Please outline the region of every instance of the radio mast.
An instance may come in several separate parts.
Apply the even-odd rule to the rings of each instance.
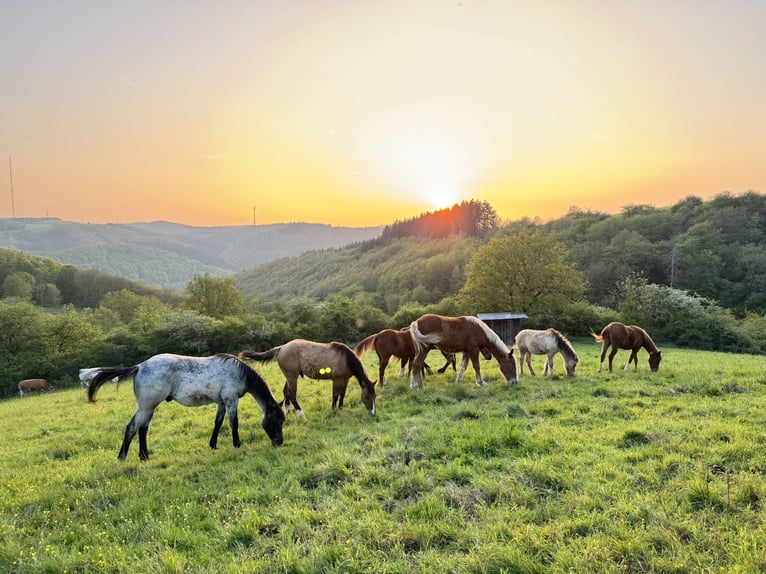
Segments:
[[[15,217],[15,210],[14,193],[13,186],[12,169],[11,156],[9,156],[9,165],[10,187],[11,195],[12,213],[12,217],[16,218]]]

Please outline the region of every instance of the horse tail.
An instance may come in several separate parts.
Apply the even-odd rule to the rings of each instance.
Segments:
[[[374,344],[378,335],[378,333],[371,335],[359,342],[354,349],[354,353],[358,356],[360,356],[370,350]]]
[[[592,329],[590,333],[592,337],[593,336],[596,342],[601,343],[603,342],[603,337],[604,336],[596,334]]]
[[[282,346],[278,346],[264,352],[258,352],[250,350],[244,350],[239,353],[238,357],[240,360],[249,359],[261,362],[265,364],[274,359],[278,354]]]
[[[416,348],[426,348],[430,345],[436,346],[441,340],[441,336],[436,332],[424,335],[420,330],[418,324],[418,320],[416,320],[411,323],[410,328],[411,336]]]
[[[98,389],[108,380],[112,380],[116,383],[123,378],[131,377],[136,373],[139,367],[138,364],[130,367],[120,368],[107,367],[101,368],[93,375],[88,387],[88,400],[92,403],[96,403],[95,396]]]

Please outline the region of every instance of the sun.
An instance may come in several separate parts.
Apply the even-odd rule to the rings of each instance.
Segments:
[[[453,190],[447,189],[435,189],[428,193],[427,199],[431,209],[435,211],[451,207],[459,202],[458,197],[458,193]]]

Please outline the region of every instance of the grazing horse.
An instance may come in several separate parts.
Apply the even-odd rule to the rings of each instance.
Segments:
[[[498,361],[500,369],[508,383],[514,384],[518,383],[518,379],[513,349],[509,351],[502,339],[482,321],[476,317],[467,316],[459,317],[448,317],[432,314],[426,314],[411,323],[410,330],[418,351],[412,364],[411,387],[417,389],[422,388],[424,360],[430,344],[443,351],[454,353],[462,352],[463,356],[460,370],[455,383],[461,383],[470,358],[476,375],[476,386],[485,385],[480,373],[479,353],[490,354]]]
[[[54,390],[47,380],[38,378],[36,379],[29,379],[21,380],[17,385],[20,397],[24,397],[29,391],[47,392],[51,392]]]
[[[662,358],[661,354],[651,338],[643,328],[634,325],[628,326],[618,322],[612,322],[603,328],[600,335],[590,332],[597,342],[602,343],[602,349],[598,371],[601,372],[607,350],[611,345],[612,349],[609,355],[609,372],[612,372],[612,362],[614,357],[619,349],[630,349],[631,353],[624,369],[628,370],[632,361],[637,371],[637,354],[642,347],[646,349],[649,354],[649,365],[652,372],[657,372]]]
[[[357,380],[361,388],[361,399],[370,415],[375,415],[376,382],[369,379],[363,364],[358,356],[345,344],[336,342],[322,343],[299,339],[295,339],[285,344],[263,352],[244,350],[239,353],[239,359],[250,359],[266,363],[276,358],[278,364],[286,379],[283,390],[285,408],[289,414],[291,404],[300,416],[305,416],[297,401],[297,376],[305,376],[317,380],[328,379],[333,381],[332,407],[342,408],[348,381],[353,375]]]
[[[225,414],[228,414],[234,448],[241,446],[238,431],[238,401],[247,391],[253,396],[264,414],[261,424],[274,446],[282,445],[284,413],[262,378],[246,364],[232,355],[220,354],[208,357],[192,357],[169,354],[159,354],[139,364],[125,368],[103,367],[91,379],[88,390],[89,402],[95,402],[95,393],[107,380],[133,377],[133,386],[138,408],[126,428],[123,443],[118,455],[120,461],[126,458],[131,441],[138,431],[139,437],[139,458],[143,461],[148,460],[147,436],[149,425],[156,407],[163,401],[176,401],[185,406],[198,406],[213,403],[218,405],[213,431],[209,444],[211,448],[216,449],[218,436]]]
[[[543,375],[549,374],[553,375],[553,357],[560,352],[564,360],[567,376],[573,376],[579,359],[570,342],[556,329],[550,328],[546,330],[525,329],[518,332],[515,338],[515,345],[519,350],[520,373],[523,374],[524,361],[528,365],[531,375],[535,375],[531,362],[531,355],[548,355],[544,368]]]
[[[399,378],[404,375],[404,370],[408,363],[411,371],[412,361],[416,354],[417,350],[410,334],[409,328],[399,330],[385,329],[364,339],[356,345],[354,352],[359,356],[373,348],[376,352],[379,360],[379,381],[381,386],[386,385],[385,370],[392,356],[401,360]],[[443,374],[450,365],[456,372],[456,360],[454,354],[441,351],[446,360],[446,364],[437,371]],[[425,362],[424,367],[429,375],[434,373]]]

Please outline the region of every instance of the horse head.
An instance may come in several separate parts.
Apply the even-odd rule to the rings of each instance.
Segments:
[[[515,358],[513,354],[513,350],[512,348],[506,356],[497,357],[500,369],[508,384],[519,384]]]
[[[376,381],[370,381],[369,379],[360,385],[362,391],[361,398],[363,403],[372,417],[376,415],[375,401],[376,397],[376,393],[375,389]]]
[[[657,372],[662,358],[662,354],[660,350],[655,352],[650,352],[649,357],[649,364],[651,372]]]

